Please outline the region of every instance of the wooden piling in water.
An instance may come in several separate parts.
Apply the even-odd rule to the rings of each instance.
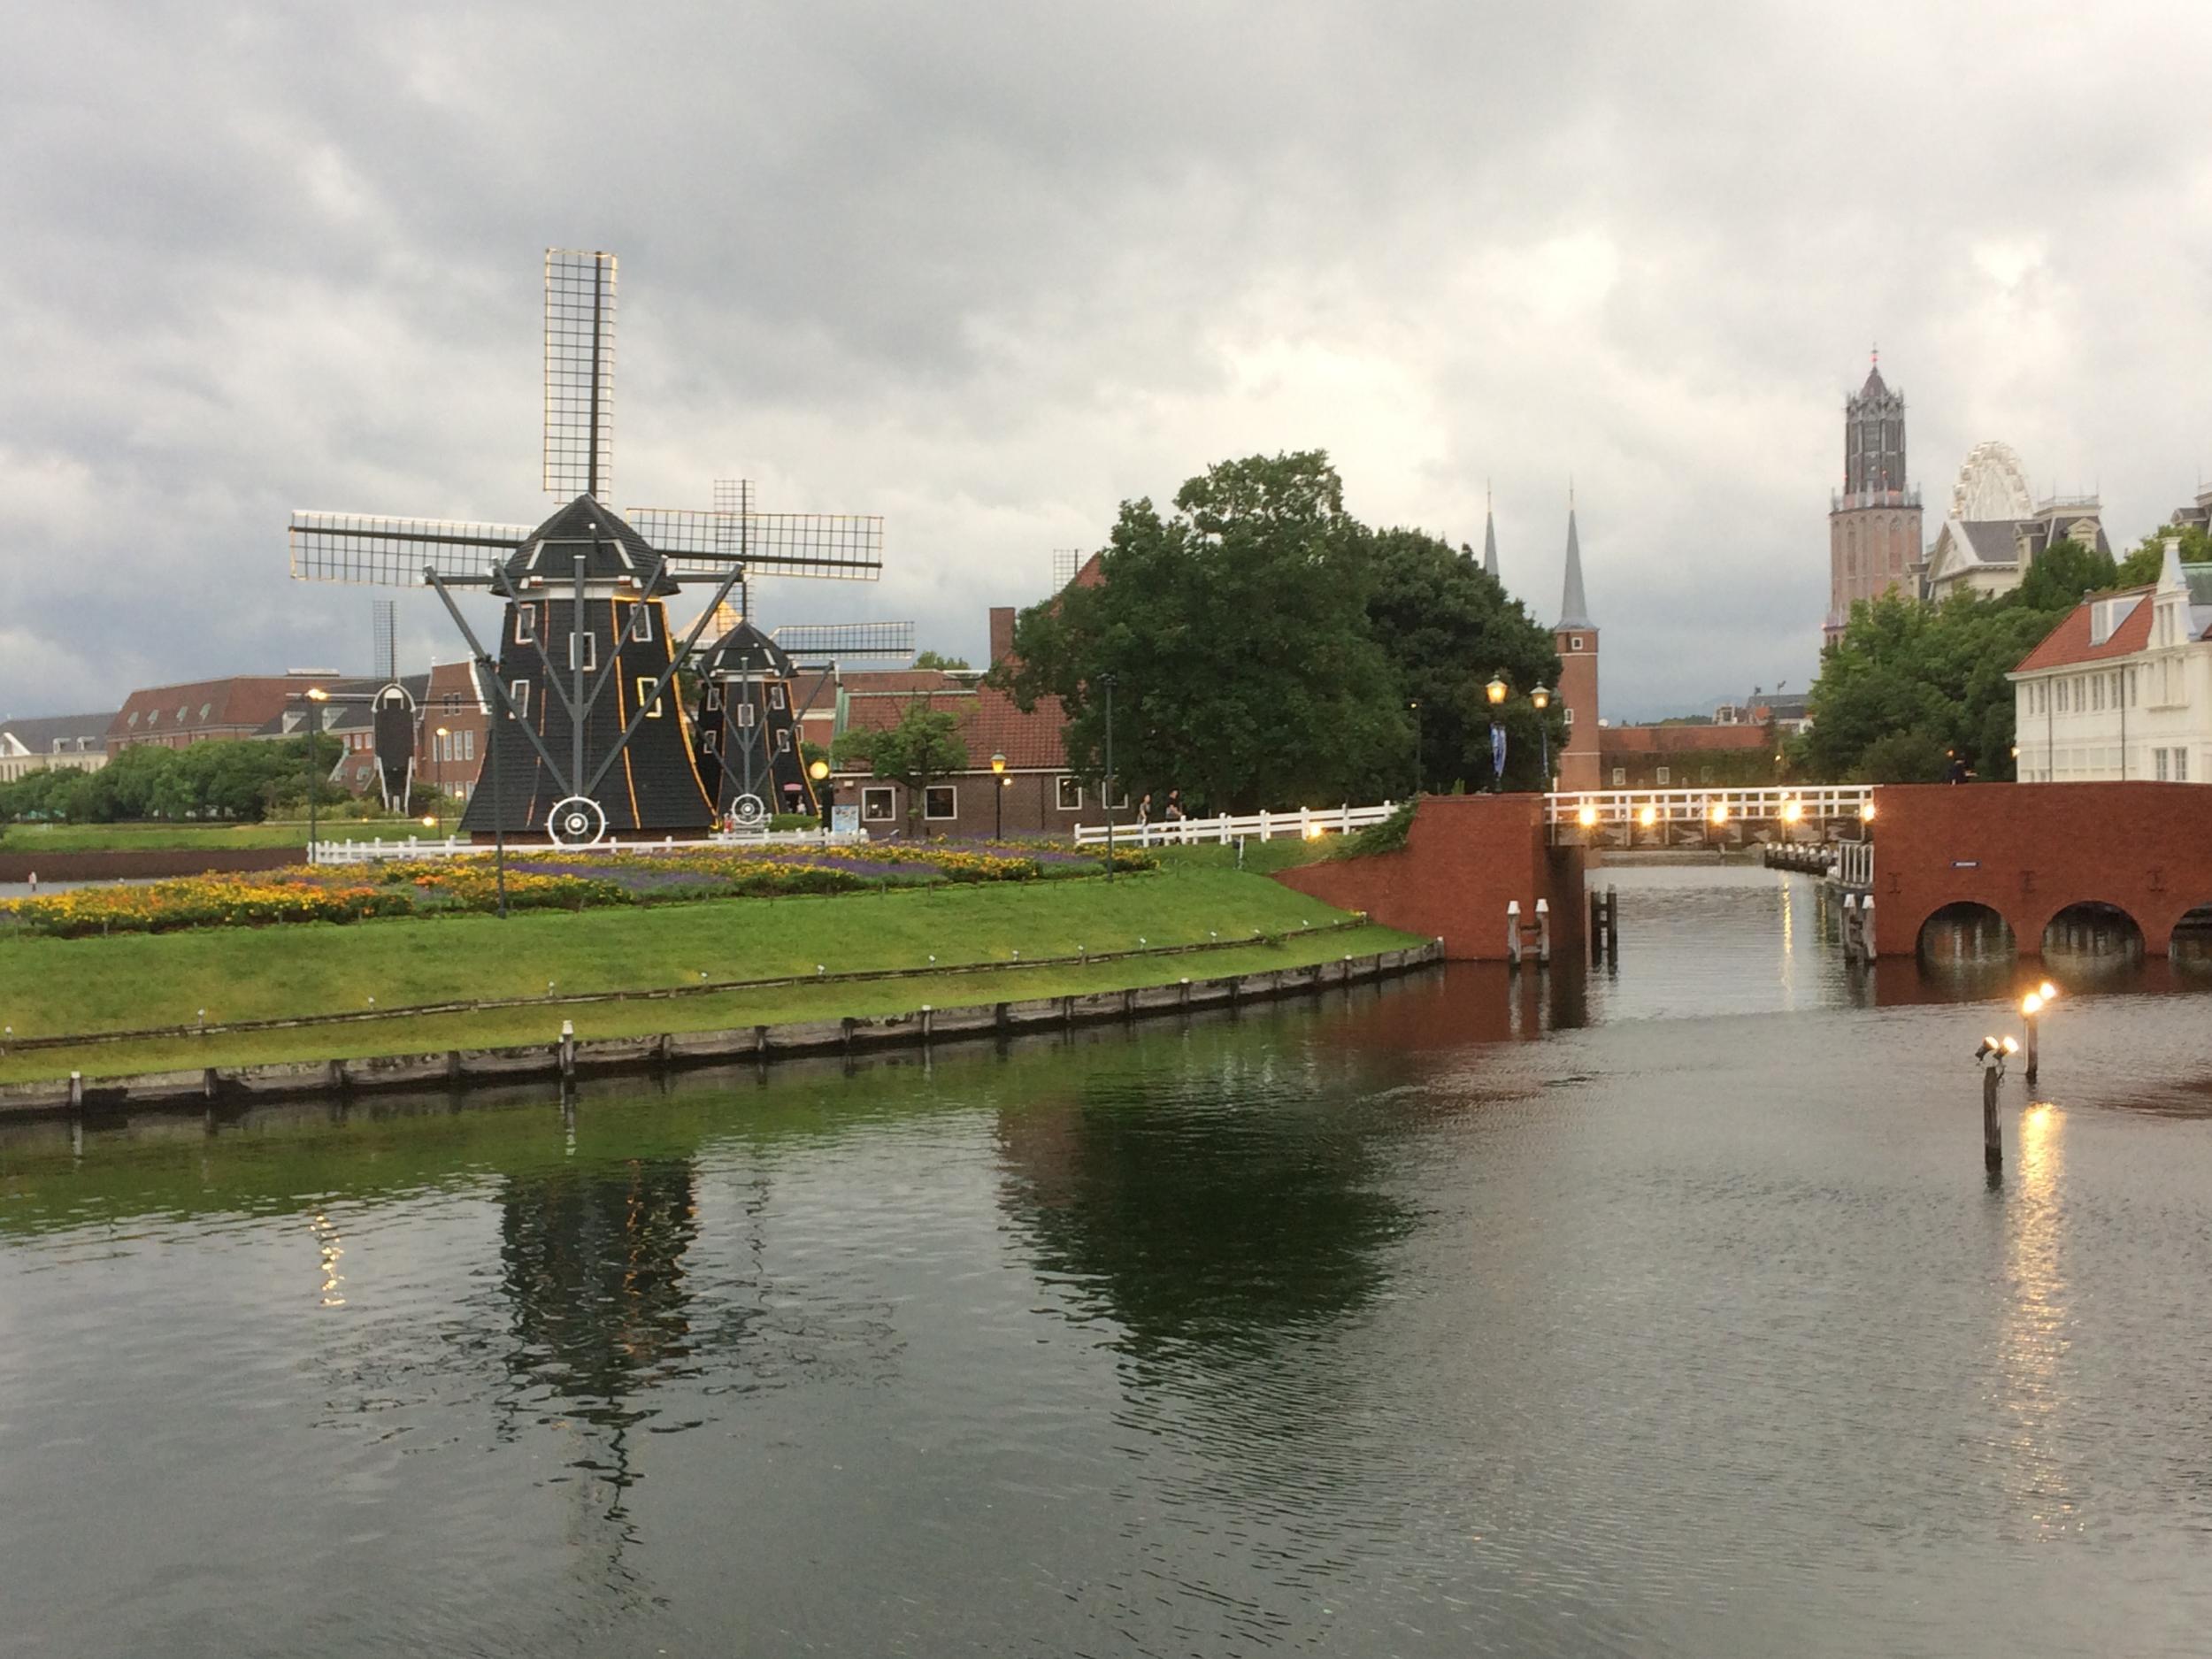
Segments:
[[[2001,1132],[1997,1112],[1997,1100],[2000,1079],[1999,1067],[1991,1064],[1983,1069],[1982,1108],[1985,1168],[1994,1171],[2001,1167],[2002,1155]]]

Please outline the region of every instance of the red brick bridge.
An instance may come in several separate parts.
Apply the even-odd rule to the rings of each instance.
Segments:
[[[2085,904],[2119,910],[2140,930],[2147,956],[2166,956],[2176,925],[2193,910],[2212,906],[2212,786],[2132,782],[1877,787],[1867,829],[1874,842],[1875,952],[1883,956],[1912,956],[1927,920],[1951,905],[1981,905],[2006,921],[2022,954],[2039,954],[2046,928],[2061,911]],[[1554,949],[1578,951],[1584,933],[1586,871],[1607,844],[1603,830],[1578,826],[1541,795],[1423,796],[1403,849],[1369,857],[1318,863],[1279,872],[1279,881],[1339,907],[1366,911],[1379,923],[1444,941],[1448,956],[1470,960],[1506,960],[1509,903],[1526,922],[1541,899],[1554,919]],[[1772,826],[1772,835],[1809,840],[1835,830],[1808,823]]]

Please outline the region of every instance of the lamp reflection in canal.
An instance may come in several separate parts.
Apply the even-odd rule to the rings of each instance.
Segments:
[[[346,1300],[342,1289],[345,1277],[338,1271],[338,1263],[344,1253],[338,1226],[326,1214],[318,1213],[312,1218],[311,1228],[318,1242],[321,1279],[319,1293],[320,1305],[326,1308],[343,1307]]]
[[[2008,1498],[2040,1535],[2077,1532],[2083,1525],[2071,1496],[2063,1441],[2067,1408],[2066,1364],[2071,1322],[2061,1260],[2062,1225],[2058,1190],[2062,1167],[2064,1114],[2050,1102],[2033,1102],[2018,1119],[2017,1185],[2004,1203],[2006,1314],[2000,1350],[1999,1407],[2007,1430],[1997,1449],[2006,1455],[2000,1476]]]

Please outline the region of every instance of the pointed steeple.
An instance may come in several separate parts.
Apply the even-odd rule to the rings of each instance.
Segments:
[[[1483,565],[1486,573],[1494,580],[1499,578],[1499,564],[1495,532],[1489,490],[1486,486],[1486,519]]]
[[[1562,609],[1557,628],[1594,629],[1596,626],[1589,617],[1579,551],[1576,514],[1571,485],[1569,518]]]

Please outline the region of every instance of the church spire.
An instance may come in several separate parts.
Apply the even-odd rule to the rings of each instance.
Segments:
[[[1483,565],[1486,573],[1495,580],[1499,575],[1499,564],[1494,518],[1489,488],[1486,484],[1486,518]]]
[[[1557,628],[1594,629],[1597,625],[1589,618],[1579,549],[1576,514],[1571,485],[1570,509],[1562,609]]]

